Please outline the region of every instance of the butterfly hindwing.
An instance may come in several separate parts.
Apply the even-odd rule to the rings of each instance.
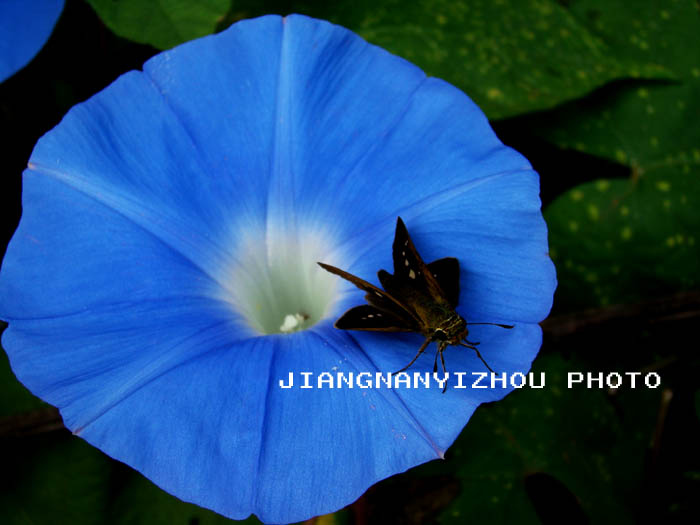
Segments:
[[[414,287],[431,297],[434,301],[452,303],[434,274],[439,272],[431,272],[429,266],[425,264],[414,245],[402,220],[398,216],[393,247],[394,278],[409,283]],[[441,270],[444,263],[440,263],[439,270]]]
[[[334,326],[339,329],[354,330],[379,331],[395,332],[408,331],[414,331],[413,328],[405,325],[405,321],[394,315],[394,313],[381,310],[371,305],[361,305],[352,308],[347,311],[335,322]]]
[[[460,269],[458,259],[451,257],[447,257],[432,262],[426,265],[433,276],[437,281],[451,307],[455,309],[459,302],[459,295],[460,291],[459,276]]]

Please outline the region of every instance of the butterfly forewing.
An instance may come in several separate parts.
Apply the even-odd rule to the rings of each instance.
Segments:
[[[328,271],[337,275],[347,280],[352,283],[357,287],[367,292],[365,298],[370,305],[377,310],[392,314],[394,318],[402,322],[402,326],[409,330],[415,330],[419,323],[418,319],[415,314],[408,309],[388,293],[375,286],[368,282],[338,268],[324,263],[318,262],[320,266]],[[353,310],[352,308],[346,314]]]
[[[394,273],[393,278],[410,283],[414,287],[435,300],[453,304],[434,274],[439,272],[430,272],[429,265],[425,264],[414,245],[400,216],[397,220],[396,231],[393,246]],[[444,270],[450,264],[440,263],[438,270]],[[457,277],[459,269],[457,262]],[[434,262],[444,261],[443,259]]]

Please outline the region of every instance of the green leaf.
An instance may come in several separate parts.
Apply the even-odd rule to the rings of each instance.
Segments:
[[[167,49],[186,41],[213,33],[228,11],[231,0],[118,0],[87,0],[104,23],[118,36],[141,43],[149,44],[159,49]]]
[[[558,296],[560,308],[572,310],[590,306],[628,302],[669,293],[676,290],[696,288],[700,283],[697,270],[700,257],[700,244],[696,234],[700,231],[700,221],[697,211],[700,207],[700,169],[696,166],[686,173],[673,166],[663,166],[655,169],[653,174],[634,177],[630,181],[604,179],[579,186],[554,201],[544,213],[550,229],[550,253],[558,268],[559,283]]]
[[[612,80],[632,77],[669,78],[669,72],[660,63],[634,57],[618,57],[611,53],[608,45],[590,31],[555,0],[475,0],[468,2],[437,0],[406,2],[395,0],[342,0],[338,2],[264,2],[237,1],[228,13],[229,2],[223,0],[154,2],[135,0],[88,0],[105,23],[118,35],[163,49],[209,33],[239,19],[275,12],[284,15],[295,12],[329,20],[354,30],[370,41],[417,64],[429,74],[445,79],[467,92],[491,118],[499,118],[552,107],[565,101],[575,99]]]
[[[0,460],[2,464],[3,484],[10,482],[0,493],[0,523],[11,525],[18,524],[75,523],[100,525],[105,523],[105,512],[110,494],[107,489],[108,485],[111,461],[100,452],[78,438],[62,432],[41,435],[30,438],[3,441],[3,445],[0,449]]]
[[[559,307],[571,308],[629,301],[652,295],[697,287],[700,282],[697,272],[700,250],[696,235],[700,228],[700,129],[693,119],[700,114],[700,18],[696,4],[689,0],[660,4],[649,0],[631,6],[622,2],[605,3],[595,0],[575,2],[577,16],[593,21],[590,27],[612,46],[618,56],[647,57],[665,63],[680,80],[675,83],[639,83],[614,86],[582,101],[569,104],[558,110],[527,120],[525,124],[547,139],[560,145],[607,158],[630,167],[632,175],[629,181],[601,180],[572,189],[552,203],[545,213],[551,230],[550,244],[559,272]]]
[[[652,0],[641,0],[632,4],[620,0],[604,3],[598,0],[581,0],[574,4],[581,19],[595,19],[590,28],[609,44],[614,55],[660,62],[672,71],[677,81],[670,83],[635,83],[617,86],[589,98],[569,105],[531,122],[540,134],[560,145],[607,158],[646,172],[665,166],[675,166],[682,170],[685,165],[700,164],[700,128],[691,120],[700,113],[700,14],[694,0],[682,0],[661,4]]]
[[[417,64],[430,75],[442,78],[458,86],[477,102],[490,118],[500,118],[552,107],[565,101],[577,98],[614,79],[631,77],[668,78],[670,73],[659,62],[615,56],[605,42],[596,36],[557,2],[553,0],[473,0],[469,2],[456,2],[448,0],[428,0],[412,2],[394,0],[346,1],[329,3],[326,9],[311,8],[298,11],[328,19],[356,31],[368,40]]]
[[[587,369],[582,363],[567,362],[558,355],[543,355],[538,358],[534,371],[538,379],[540,371],[546,371],[546,387],[541,389],[525,388],[508,396],[505,400],[479,408],[457,442],[450,450],[446,463],[456,465],[455,473],[461,483],[461,494],[441,516],[441,524],[464,523],[465,518],[474,523],[541,524],[526,490],[526,480],[535,474],[545,475],[570,491],[580,507],[579,512],[587,515],[591,523],[633,523],[633,515],[629,509],[634,505],[641,482],[647,441],[655,423],[655,415],[647,406],[657,404],[660,391],[640,388],[617,391],[616,402],[627,416],[621,418],[606,397],[606,390],[577,385],[567,389],[567,372]],[[549,506],[556,506],[562,503],[550,495]]]

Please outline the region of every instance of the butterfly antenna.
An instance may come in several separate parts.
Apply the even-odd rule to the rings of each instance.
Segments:
[[[467,325],[492,325],[501,327],[505,329],[510,329],[514,328],[514,325],[509,325],[496,323],[480,322],[468,322]]]
[[[490,372],[495,374],[495,372],[487,363],[483,358],[479,351],[476,347],[466,344],[462,342],[459,342],[460,345],[471,349],[474,350],[477,356],[482,362]]]

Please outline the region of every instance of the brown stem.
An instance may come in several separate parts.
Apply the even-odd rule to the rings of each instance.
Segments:
[[[642,323],[651,324],[663,322],[686,320],[700,317],[700,289],[687,292],[683,292],[648,301],[636,303],[615,305],[586,310],[579,312],[551,317],[541,323],[543,330],[547,336],[556,339],[572,335],[589,328],[596,327],[609,323],[635,319],[634,320]]]
[[[46,433],[58,430],[65,429],[63,422],[58,410],[53,407],[48,407],[43,409],[11,416],[0,419],[0,439],[5,438],[17,438]]]

